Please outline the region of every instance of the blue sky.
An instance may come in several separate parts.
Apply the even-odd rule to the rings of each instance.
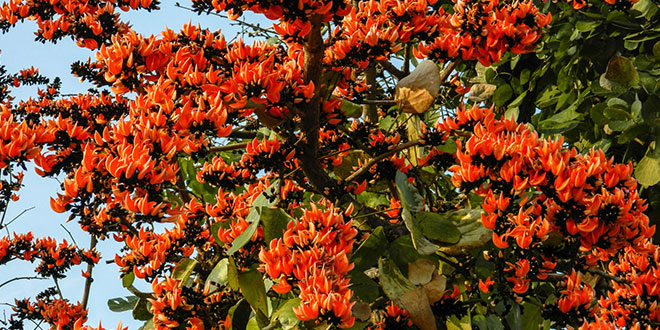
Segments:
[[[69,39],[64,40],[55,45],[34,42],[34,32],[37,26],[31,21],[19,24],[8,33],[0,36],[0,63],[6,66],[9,73],[33,66],[38,67],[41,73],[49,77],[59,76],[63,81],[62,94],[85,92],[91,86],[81,83],[70,74],[70,64],[78,60],[85,60],[95,54],[91,51],[79,48]],[[9,226],[9,231],[20,233],[31,231],[38,237],[49,236],[70,241],[69,235],[62,225],[70,231],[78,245],[85,248],[89,246],[89,239],[75,222],[65,223],[67,215],[54,213],[49,206],[49,197],[54,196],[59,189],[59,183],[54,179],[42,179],[29,168],[24,180],[25,187],[19,192],[21,197],[18,202],[10,204],[5,221],[11,220],[25,210],[31,208]],[[98,248],[102,255],[102,260],[95,268],[89,306],[90,310],[88,324],[95,326],[101,320],[104,327],[114,329],[119,321],[131,329],[137,329],[144,322],[132,320],[130,312],[118,313],[111,312],[107,306],[107,299],[131,294],[121,287],[116,265],[104,262],[113,259],[119,245],[111,239],[99,243]],[[143,11],[126,13],[123,17],[131,23],[136,31],[145,35],[161,33],[165,26],[176,31],[189,21],[212,30],[221,29],[229,41],[239,31],[239,27],[231,26],[228,21],[213,15],[198,15],[184,9],[175,7],[173,1],[164,1],[160,11],[150,13]],[[31,297],[47,287],[53,285],[52,280],[22,280],[13,282],[0,288],[0,303],[13,303],[13,299]],[[69,272],[69,277],[59,284],[65,296],[72,300],[81,299],[84,280],[80,274],[85,266],[79,266]],[[36,265],[21,261],[14,261],[0,268],[0,283],[17,276],[33,276]],[[13,93],[15,97],[22,99],[36,95],[36,88],[22,88]],[[263,27],[269,25],[261,17],[247,16],[246,20],[252,23],[261,23]],[[9,307],[0,305],[0,321],[11,313]],[[145,285],[136,285],[146,291],[150,288]],[[0,235],[7,235],[7,231],[3,229]]]

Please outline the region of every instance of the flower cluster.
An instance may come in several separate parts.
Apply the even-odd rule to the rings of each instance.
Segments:
[[[441,19],[436,38],[420,44],[416,54],[419,58],[427,57],[443,61],[448,59],[460,57],[465,60],[478,60],[486,66],[499,61],[505,52],[510,51],[517,54],[531,52],[534,48],[534,44],[540,37],[543,28],[551,22],[551,14],[541,14],[537,7],[531,1],[513,4],[496,0],[471,0],[467,1],[456,1],[452,15],[440,10]]]
[[[35,270],[35,272],[44,277],[62,278],[64,273],[74,265],[78,265],[82,262],[94,264],[98,262],[100,256],[97,251],[79,249],[74,245],[70,245],[64,240],[59,244],[52,238],[35,239],[32,233],[26,234],[14,234],[13,238],[5,237],[0,238],[0,264],[5,264],[10,261],[16,259],[20,259],[32,262],[36,260],[41,261]]]
[[[657,299],[658,292],[631,293],[637,288],[655,286],[658,280],[647,271],[649,259],[654,255],[656,247],[648,242],[655,229],[643,213],[646,208],[645,201],[639,197],[630,165],[615,164],[600,151],[592,150],[585,154],[578,154],[575,149],[565,150],[561,139],[553,140],[543,139],[523,125],[507,120],[498,120],[490,109],[475,108],[459,111],[455,119],[449,119],[440,124],[446,131],[467,130],[473,132],[466,141],[458,141],[459,149],[456,154],[458,163],[450,168],[454,184],[464,190],[472,190],[484,197],[482,222],[485,227],[493,231],[492,240],[497,249],[499,271],[505,273],[513,294],[523,295],[528,291],[532,280],[546,278],[548,273],[555,271],[571,272],[557,305],[560,313],[575,312],[580,321],[590,313],[594,294],[591,287],[581,284],[578,271],[597,266],[601,262],[610,262],[609,272],[630,276],[629,281],[642,281],[638,286],[612,282],[614,291],[600,301],[604,315],[613,315],[619,324],[629,324],[658,318],[653,308],[638,308],[644,315],[621,312],[627,301],[638,294],[651,299],[649,306]],[[627,257],[620,258],[625,249]],[[644,305],[648,302],[637,302]]]
[[[50,330],[73,330],[75,322],[84,322],[87,318],[87,310],[83,309],[80,303],[73,304],[64,299],[54,297],[56,293],[56,289],[49,289],[37,296],[36,302],[32,302],[28,299],[21,300],[17,300],[13,309],[15,313],[10,320],[10,324],[17,329],[23,329],[22,323],[27,320],[45,322],[50,325]]]
[[[386,306],[385,311],[381,312],[379,320],[376,323],[374,328],[368,328],[374,330],[397,329],[416,329],[411,320],[409,313],[392,302]]]
[[[254,12],[263,14],[268,18],[272,20],[281,20],[280,27],[291,34],[302,38],[311,30],[311,25],[310,20],[315,16],[319,16],[322,22],[327,22],[345,16],[348,12],[350,6],[347,1],[341,0],[302,0],[298,1],[278,0],[223,0],[219,1],[199,0],[193,0],[193,6],[198,12],[219,11],[227,11],[230,18],[238,18],[244,11],[249,10]]]
[[[110,37],[118,33],[123,33],[129,30],[128,24],[119,21],[119,14],[115,12],[116,6],[125,11],[132,9],[142,9],[151,10],[158,9],[159,1],[143,0],[96,1],[92,3],[78,0],[65,2],[41,0],[26,1],[22,0],[11,0],[3,3],[0,9],[0,30],[5,32],[20,20],[32,20],[37,22],[39,29],[37,33],[37,39],[43,41],[49,40],[56,41],[68,36],[74,38],[79,46],[94,49],[108,41]]]
[[[259,254],[263,269],[269,277],[279,281],[272,289],[283,295],[294,288],[302,300],[300,306],[293,310],[302,321],[311,320],[323,321],[345,328],[351,328],[355,318],[351,316],[352,292],[349,288],[350,284],[347,274],[353,267],[349,259],[357,233],[350,220],[346,220],[332,204],[327,202],[320,205],[312,204],[310,209],[304,210],[301,218],[289,223],[283,237],[270,242],[268,249],[263,248]]]
[[[223,291],[211,292],[208,287],[202,287],[198,284],[192,287],[184,286],[180,280],[167,277],[163,281],[153,280],[152,287],[155,297],[149,299],[151,306],[150,310],[154,315],[154,324],[157,329],[168,329],[175,328],[181,325],[188,325],[187,329],[194,330],[213,329],[226,330],[231,328],[231,319],[228,315],[228,306],[235,304],[237,301]],[[209,316],[218,321],[214,324],[208,323]]]

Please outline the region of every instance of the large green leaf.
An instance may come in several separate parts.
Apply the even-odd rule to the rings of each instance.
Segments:
[[[415,289],[415,285],[406,278],[401,273],[395,263],[388,259],[382,258],[378,260],[379,275],[380,283],[386,295],[392,300],[396,302],[404,294]]]
[[[126,297],[121,297],[109,299],[107,302],[109,309],[114,312],[121,312],[133,310],[138,302],[139,298],[136,296],[128,296]]]
[[[429,241],[423,234],[415,217],[417,213],[421,210],[423,203],[422,198],[414,187],[411,186],[405,174],[398,171],[395,178],[397,188],[401,202],[402,208],[401,215],[407,228],[411,234],[414,247],[421,255],[430,255],[436,252],[438,248],[438,246]]]
[[[133,309],[132,315],[135,320],[146,321],[153,318],[153,316],[149,310],[148,306],[148,302],[146,298],[139,298],[139,299]]]
[[[122,277],[122,286],[126,288],[130,287],[133,283],[135,279],[135,276],[133,272],[128,272],[130,273],[124,273]]]
[[[289,222],[293,220],[293,218],[283,210],[279,208],[272,209],[270,208],[262,208],[261,211],[261,221],[263,225],[263,229],[264,237],[265,242],[269,242],[274,239],[282,237],[284,232],[286,229]]]
[[[232,255],[248,243],[251,239],[259,226],[263,210],[271,207],[275,204],[275,200],[271,200],[266,196],[274,196],[277,192],[278,183],[274,182],[270,187],[260,194],[255,199],[245,220],[250,223],[247,229],[237,237],[232,243],[231,247],[226,251],[227,255]]]
[[[382,227],[377,227],[361,245],[357,249],[353,254],[351,258],[355,266],[354,270],[363,271],[376,265],[378,260],[386,250],[388,245],[388,242],[386,238]]]
[[[241,291],[248,303],[252,306],[255,311],[259,311],[265,315],[268,315],[268,299],[266,295],[265,285],[262,277],[262,273],[255,269],[239,273],[238,280]]]
[[[657,184],[660,180],[660,156],[654,152],[650,152],[640,160],[636,167],[634,172],[635,176],[639,183],[645,186],[651,186]]]
[[[429,212],[420,212],[417,216],[419,223],[419,225],[425,237],[440,242],[450,244],[454,244],[459,242],[461,235],[460,231],[457,228],[454,223],[441,214]]]
[[[447,254],[452,255],[461,254],[482,246],[488,242],[492,236],[492,232],[483,226],[481,222],[482,209],[461,209],[442,214],[445,216],[454,224],[460,233],[460,240],[455,244],[447,246],[442,246],[439,250]]]
[[[185,258],[180,260],[174,268],[172,272],[172,278],[176,279],[181,281],[182,285],[185,285],[185,283],[188,278],[192,273],[194,269],[197,264],[197,260]]]
[[[293,298],[288,300],[279,306],[277,310],[273,314],[272,320],[278,320],[280,325],[283,330],[288,330],[293,329],[301,322],[296,316],[293,307],[299,307],[301,300],[300,298]]]
[[[228,314],[231,319],[232,330],[245,330],[250,319],[252,312],[250,305],[245,299],[241,299],[238,303],[230,308]]]
[[[493,95],[492,99],[493,103],[497,106],[501,106],[505,105],[508,100],[513,96],[513,90],[511,86],[507,84],[503,84],[505,85],[498,86],[498,87]]]
[[[224,286],[228,281],[229,260],[226,257],[217,263],[214,267],[209,275],[206,280],[206,286],[216,287],[220,286]]]
[[[351,288],[353,290],[355,297],[364,302],[370,303],[376,300],[380,295],[379,285],[372,279],[362,272],[357,270],[354,270],[349,273],[350,278]]]
[[[632,62],[627,58],[615,54],[610,60],[605,73],[601,78],[601,86],[606,89],[613,89],[611,83],[615,83],[627,88],[639,85],[639,75]]]

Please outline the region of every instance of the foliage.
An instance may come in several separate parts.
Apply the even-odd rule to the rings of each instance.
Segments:
[[[67,212],[92,238],[89,250],[23,233],[0,238],[0,265],[15,259],[41,262],[35,271],[42,277],[63,278],[73,266],[88,263],[82,302],[69,302],[55,286],[32,298],[17,300],[2,329],[23,329],[26,321],[44,321],[53,329],[92,329],[85,325],[93,266],[101,260],[95,242],[112,238],[123,246],[114,257],[128,295],[107,302],[112,311],[133,310],[133,318],[145,321],[144,329],[327,329],[499,329],[506,328],[655,329],[660,325],[660,249],[651,242],[656,228],[647,217],[660,211],[660,153],[656,147],[660,129],[660,14],[653,0],[526,1],[348,0],[194,0],[191,9],[201,14],[226,12],[233,20],[250,10],[275,21],[273,28],[254,34],[276,36],[249,44],[240,39],[228,43],[220,32],[188,25],[153,36],[141,36],[122,20],[119,10],[158,10],[159,2],[147,0],[77,1],[10,0],[0,7],[0,29],[7,31],[24,20],[37,22],[37,42],[55,42],[68,36],[95,53],[92,60],[72,64],[72,73],[97,87],[86,94],[62,97],[58,80],[51,81],[32,68],[13,75],[0,69],[0,208],[17,199],[26,163],[33,161],[40,176],[65,178],[50,204],[55,212]],[[14,101],[10,89],[31,83],[45,86],[34,99]],[[141,280],[151,284],[151,292],[140,292],[133,283]],[[424,62],[414,76],[410,71],[422,57],[436,62]],[[430,109],[418,109],[430,96]]]

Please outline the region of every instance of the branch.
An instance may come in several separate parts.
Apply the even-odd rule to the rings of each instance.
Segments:
[[[177,191],[179,191],[181,196],[182,201],[185,203],[189,203],[192,199],[186,185],[182,176],[178,176],[176,184]]]
[[[246,148],[249,143],[247,142],[243,143],[232,144],[228,145],[211,147],[209,150],[211,152],[218,152],[242,149]]]
[[[367,97],[367,101],[372,100],[376,98],[377,85],[376,76],[376,68],[374,64],[370,64],[365,72],[366,82],[369,87]],[[363,115],[368,122],[377,123],[379,119],[378,110],[376,104],[370,103],[364,103],[363,106]]]
[[[0,283],[0,288],[12,282],[19,280],[43,280],[48,278],[38,277],[34,276],[36,277],[16,277],[6,281],[1,284]]]
[[[268,28],[263,28],[260,26],[249,23],[242,19],[235,19],[236,22],[241,25],[244,25],[262,33],[266,34],[271,36],[276,34],[275,31],[272,31]],[[186,7],[181,5],[177,2],[176,4],[175,2],[175,7],[181,8],[187,10],[194,12],[197,12],[192,8]],[[228,16],[224,15],[220,13],[211,12],[207,14],[209,14],[220,17],[225,19],[229,19]]]
[[[88,276],[90,276],[86,278],[83,294],[82,301],[82,308],[87,310],[87,306],[91,287],[92,281],[93,283],[92,272],[94,267],[94,263],[88,263],[87,272]],[[91,237],[90,246],[89,250],[91,251],[95,249],[97,242],[97,237],[92,235]]]
[[[384,69],[399,80],[403,79],[406,75],[403,71],[396,68],[393,64],[386,60],[382,60],[378,62],[383,68]]]
[[[614,281],[621,284],[627,283],[625,279],[620,278],[608,273],[598,269],[587,269],[586,272],[591,274],[600,276],[609,280]]]
[[[455,60],[454,62],[450,62],[442,71],[440,74],[440,82],[442,83],[446,82],[445,81],[448,77],[453,71],[457,65],[457,63]]]
[[[397,104],[397,102],[393,100],[363,100],[359,101],[350,101],[356,104],[363,105],[383,105],[387,106],[387,105],[391,106]]]
[[[399,145],[393,149],[386,152],[372,159],[355,172],[345,179],[345,182],[351,182],[357,178],[361,175],[365,173],[374,165],[380,161],[392,155],[409,148],[415,146],[420,145],[422,141],[416,140],[414,141],[410,141],[406,143]]]
[[[301,109],[301,122],[302,128],[301,151],[298,157],[302,169],[305,175],[313,187],[324,194],[329,193],[333,188],[337,186],[336,182],[330,178],[321,164],[318,157],[319,147],[320,109],[321,100],[319,93],[321,84],[320,81],[323,69],[324,46],[322,36],[322,16],[317,14],[311,17],[310,22],[312,26],[310,32],[306,35],[303,47],[304,53],[304,62],[303,66],[304,78],[305,83],[313,83],[315,90],[313,98],[302,104]]]

